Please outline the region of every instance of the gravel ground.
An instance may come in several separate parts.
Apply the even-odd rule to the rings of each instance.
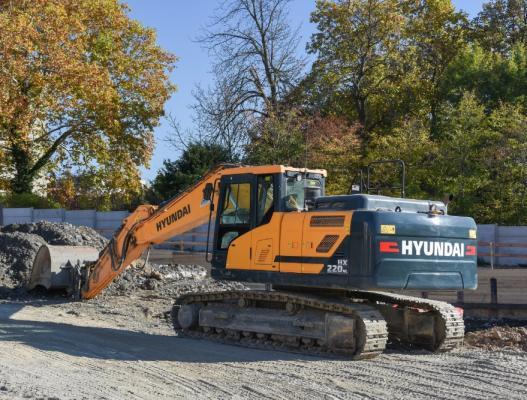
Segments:
[[[472,321],[468,324],[467,347],[442,355],[393,348],[374,360],[356,362],[324,359],[271,351],[257,350],[177,337],[172,327],[170,313],[174,298],[186,292],[245,289],[242,283],[215,281],[209,278],[205,268],[195,265],[145,264],[138,261],[94,300],[75,303],[61,297],[26,293],[20,286],[27,276],[28,264],[41,244],[82,244],[102,248],[105,242],[92,229],[41,223],[0,228],[0,296],[6,300],[0,300],[0,399],[186,399],[203,398],[218,399],[273,398],[294,399],[315,398],[338,399],[483,399],[487,398],[520,399],[527,398],[527,330],[524,325],[510,326],[507,321]]]
[[[478,349],[460,349],[451,353],[438,355],[425,352],[391,350],[373,360],[359,361],[331,360],[272,351],[257,350],[177,337],[165,317],[167,309],[163,299],[146,297],[146,292],[133,296],[108,296],[103,303],[92,301],[77,303],[4,301],[0,306],[0,399],[232,399],[261,398],[284,399],[513,399],[527,399],[527,353],[519,351],[489,351]]]

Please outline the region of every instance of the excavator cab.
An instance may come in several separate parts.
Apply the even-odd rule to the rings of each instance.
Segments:
[[[221,177],[219,184],[219,191],[212,243],[212,264],[220,269],[231,268],[250,270],[279,271],[279,263],[276,259],[282,246],[280,239],[285,214],[291,214],[294,219],[303,219],[303,212],[314,206],[316,198],[324,195],[325,183],[325,170],[302,170],[283,167],[278,167],[262,173],[226,174]]]

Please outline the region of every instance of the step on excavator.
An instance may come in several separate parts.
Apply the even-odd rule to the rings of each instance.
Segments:
[[[404,163],[400,198],[364,193],[362,179],[356,194],[325,196],[326,171],[277,165],[259,166],[219,165],[206,174],[195,184],[160,206],[141,205],[123,221],[122,225],[98,257],[91,252],[75,248],[44,246],[36,257],[29,288],[67,289],[79,299],[90,299],[96,296],[151,246],[204,225],[208,227],[207,250],[213,279],[241,281],[263,289],[190,293],[175,299],[173,317],[175,329],[185,336],[203,338],[252,347],[277,349],[310,354],[343,356],[355,359],[371,358],[383,352],[389,340],[438,352],[451,350],[462,343],[464,335],[462,312],[448,303],[399,294],[405,290],[420,291],[435,291],[475,289],[477,284],[476,225],[472,218],[448,215],[446,202],[404,199]],[[366,188],[370,192],[370,166]]]

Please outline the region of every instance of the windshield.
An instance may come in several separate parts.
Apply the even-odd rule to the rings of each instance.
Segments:
[[[312,205],[315,199],[321,195],[321,186],[320,181],[316,179],[292,177],[288,177],[286,180],[286,195],[284,201],[285,209],[289,211],[303,210],[308,206]]]

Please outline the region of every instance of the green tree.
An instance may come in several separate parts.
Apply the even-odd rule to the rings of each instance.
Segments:
[[[493,51],[503,54],[509,53],[516,44],[527,45],[527,0],[493,0],[484,4],[482,10],[472,22],[474,39],[483,46],[486,50]]]
[[[439,87],[447,67],[463,47],[467,23],[465,15],[456,11],[450,0],[410,0],[406,1],[390,0],[363,0],[337,1],[319,0],[312,18],[319,30],[313,36],[308,49],[317,56],[310,76],[303,81],[308,96],[313,96],[314,100],[306,102],[310,105],[316,104],[337,115],[345,115],[352,121],[356,121],[364,127],[364,138],[381,131],[388,132],[407,118],[417,115],[424,117],[429,115],[432,121],[430,129],[435,130],[437,110],[441,101]]]
[[[487,111],[495,109],[502,103],[520,103],[526,105],[527,81],[527,49],[522,45],[518,44],[512,47],[509,53],[505,55],[487,50],[476,44],[465,48],[449,66],[441,83],[441,90],[445,99],[451,102],[456,102],[460,100],[465,92],[473,92],[486,107]]]
[[[194,142],[187,145],[181,156],[178,160],[174,161],[165,160],[163,167],[158,173],[152,183],[151,187],[150,200],[154,202],[165,201],[177,194],[198,180],[205,173],[214,166],[227,161],[231,161],[229,151],[221,145],[213,143],[204,143]]]
[[[129,18],[128,9],[117,0],[76,1],[72,0],[21,0],[0,3],[0,134],[3,168],[7,171],[10,188],[15,193],[30,192],[36,177],[61,168],[74,166],[80,171],[96,171],[106,185],[132,191],[140,190],[139,166],[148,165],[153,149],[153,130],[163,113],[164,104],[174,88],[168,80],[168,72],[172,69],[175,58],[157,45],[154,31]]]
[[[327,89],[323,92],[331,92],[329,107],[333,108],[336,113],[357,121],[364,129],[364,135],[377,126],[384,113],[373,106],[382,98],[386,104],[395,99],[396,89],[403,75],[403,66],[400,60],[400,47],[404,26],[404,17],[396,0],[341,0],[337,1],[319,0],[310,20],[317,25],[318,32],[314,34],[308,47],[309,51],[317,56],[312,71],[316,81],[320,81],[320,86]]]
[[[406,121],[399,126],[394,128],[390,135],[380,134],[375,134],[369,143],[363,165],[379,160],[390,160],[401,159],[405,162],[407,175],[406,188],[406,196],[413,198],[442,198],[444,194],[441,187],[437,187],[434,169],[437,158],[438,144],[431,138],[429,121],[416,117]],[[384,188],[392,186],[400,182],[399,170],[390,164],[376,167],[372,179],[372,184]],[[391,193],[384,191],[383,194],[400,195],[399,191]]]
[[[434,164],[435,192],[452,193],[456,197],[451,209],[452,213],[472,216],[480,223],[522,224],[527,222],[526,196],[527,180],[527,117],[522,106],[502,103],[489,112],[473,93],[466,92],[457,104],[446,105],[442,110],[441,127],[441,139],[438,143],[438,154]]]
[[[403,3],[404,13],[407,17],[405,36],[408,41],[407,55],[406,59],[412,59],[413,70],[407,72],[405,83],[405,91],[412,94],[408,101],[413,105],[399,112],[403,115],[421,113],[425,115],[429,114],[430,122],[430,128],[432,136],[437,135],[438,112],[443,98],[441,90],[441,86],[450,64],[464,48],[468,31],[468,22],[464,13],[457,12],[451,0],[412,0]]]

